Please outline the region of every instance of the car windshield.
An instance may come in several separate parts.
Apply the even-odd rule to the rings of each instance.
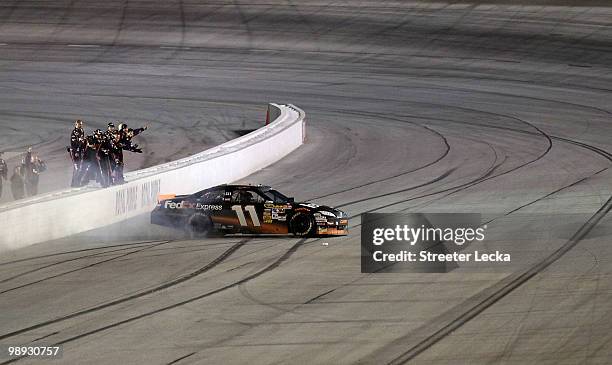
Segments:
[[[213,201],[222,200],[224,193],[225,190],[216,188],[217,189],[206,189],[195,193],[193,196],[204,200],[209,200]]]
[[[270,190],[260,192],[265,195],[267,199],[274,202],[275,203],[285,203],[289,202],[289,198],[277,191],[272,189]]]

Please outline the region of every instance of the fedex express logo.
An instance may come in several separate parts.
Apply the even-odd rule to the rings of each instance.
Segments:
[[[209,204],[193,203],[188,201],[174,202],[170,201],[166,201],[163,208],[170,209],[184,209],[207,210],[222,210],[222,205],[213,205]]]

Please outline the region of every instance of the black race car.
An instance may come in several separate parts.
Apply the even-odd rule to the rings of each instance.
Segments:
[[[151,214],[151,224],[182,228],[195,235],[204,235],[214,232],[226,233],[293,234],[297,236],[336,235],[348,235],[348,219],[347,214],[337,209],[310,203],[297,203],[292,199],[267,186],[237,185],[220,185],[188,195],[161,195],[158,204]]]

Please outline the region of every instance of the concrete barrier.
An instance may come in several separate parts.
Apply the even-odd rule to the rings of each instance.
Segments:
[[[155,205],[159,193],[187,194],[213,186],[234,181],[247,176],[279,160],[300,146],[304,139],[305,113],[293,105],[270,104],[276,117],[272,123],[255,131],[195,155],[189,157],[126,174],[127,184],[101,189],[90,188],[70,189],[25,200],[0,208],[0,250],[17,248],[40,242],[64,237],[115,223],[151,211]]]

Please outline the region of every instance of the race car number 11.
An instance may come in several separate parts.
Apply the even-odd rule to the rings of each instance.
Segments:
[[[231,207],[231,209],[236,212],[239,222],[241,226],[247,226],[247,224],[245,216],[243,209],[241,205],[235,205]],[[249,205],[244,207],[244,211],[245,209],[249,214],[254,226],[258,226],[257,227],[261,226],[260,222],[257,215],[255,208],[253,205]]]

